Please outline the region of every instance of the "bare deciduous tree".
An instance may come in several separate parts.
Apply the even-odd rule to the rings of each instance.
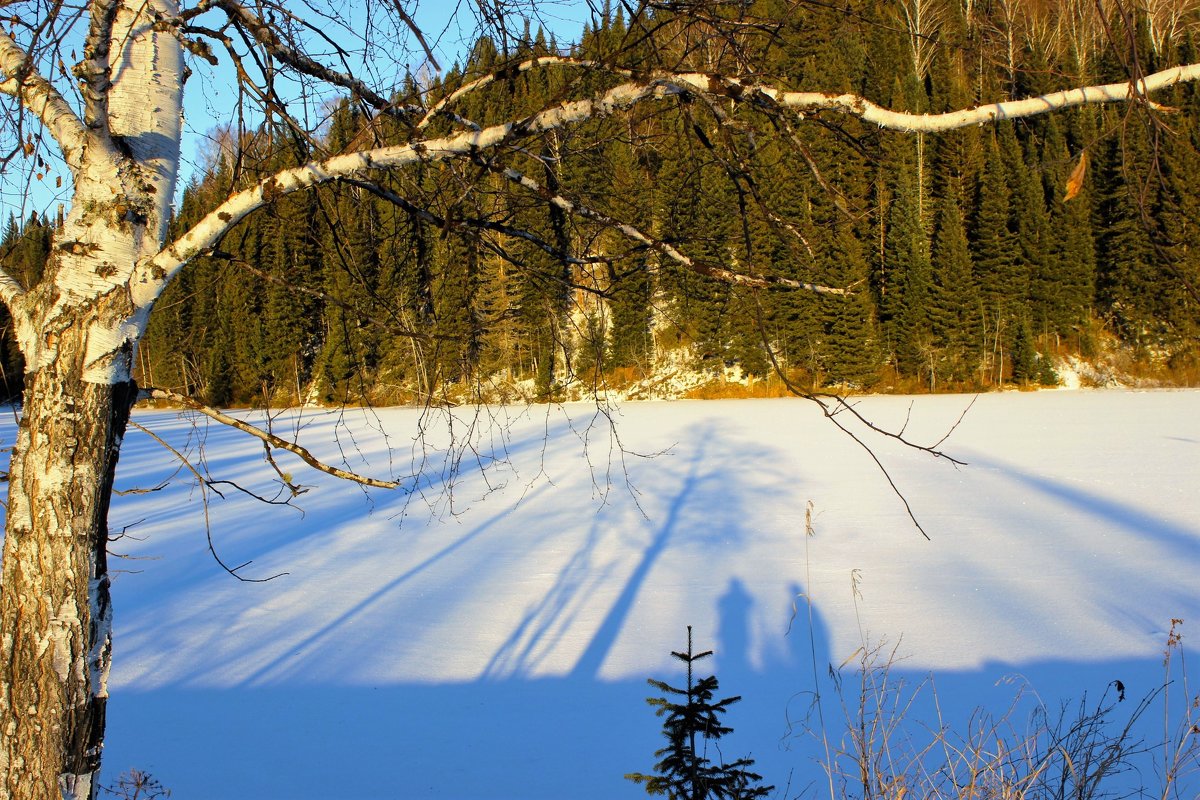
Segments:
[[[9,484],[0,613],[0,798],[93,798],[102,750],[111,641],[107,515],[116,461],[137,389],[131,378],[136,350],[157,297],[191,259],[212,251],[239,220],[281,196],[339,180],[369,187],[380,172],[436,163],[460,163],[503,176],[531,198],[593,223],[700,274],[746,285],[844,293],[774,275],[768,265],[703,264],[655,235],[651,221],[613,218],[516,170],[505,157],[538,151],[542,138],[593,119],[648,105],[702,101],[719,121],[741,106],[776,117],[784,137],[812,116],[844,114],[897,130],[929,133],[1093,103],[1140,99],[1163,87],[1200,78],[1200,65],[1176,67],[1130,83],[1090,87],[937,115],[898,114],[854,95],[790,91],[760,78],[739,45],[739,31],[756,22],[731,15],[721,3],[656,3],[635,10],[631,36],[644,34],[656,25],[655,6],[669,7],[678,23],[692,15],[714,30],[727,21],[733,31],[726,48],[708,48],[711,70],[733,52],[738,75],[658,69],[633,69],[557,57],[504,66],[502,77],[529,70],[605,73],[605,83],[567,83],[565,94],[538,111],[484,127],[454,115],[454,95],[434,107],[402,107],[391,102],[397,79],[423,61],[434,64],[437,32],[417,27],[415,2],[368,3],[352,23],[339,19],[336,5],[262,0],[198,0],[180,7],[175,0],[20,0],[3,4],[6,15],[0,35],[0,93],[5,99],[0,156],[10,178],[25,164],[53,162],[52,150],[69,171],[70,201],[42,279],[32,286],[0,273],[0,295],[12,315],[27,369],[26,388]],[[286,127],[311,150],[312,160],[233,193],[199,223],[170,242],[166,236],[181,163],[181,112],[189,60],[228,66],[234,84],[224,89]],[[322,99],[345,93],[374,115],[395,118],[412,131],[407,144],[369,149],[370,137],[354,152],[323,154],[314,134]],[[502,43],[506,5],[488,2],[478,5],[478,20],[495,27]],[[446,116],[454,129],[446,135],[425,135],[430,115]],[[414,43],[411,52],[398,50],[400,40]],[[412,205],[410,214],[434,214]]]

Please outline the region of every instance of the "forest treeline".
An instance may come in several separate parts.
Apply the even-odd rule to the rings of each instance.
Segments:
[[[556,396],[567,384],[637,380],[668,360],[717,373],[730,366],[762,376],[777,368],[803,387],[982,389],[1010,382],[1055,382],[1050,355],[1095,356],[1102,342],[1117,341],[1145,363],[1186,372],[1200,361],[1197,289],[1200,284],[1200,99],[1195,88],[1181,85],[1147,103],[1086,108],[937,135],[888,132],[840,115],[796,117],[766,104],[668,98],[545,136],[499,163],[490,156],[372,175],[276,199],[185,270],[158,303],[138,356],[139,382],[179,391],[216,405],[297,402],[402,402],[471,397]],[[569,50],[534,29],[515,39],[480,39],[462,66],[411,81],[395,96],[396,115],[366,115],[351,96],[331,106],[323,135],[317,141],[269,120],[253,132],[222,133],[184,196],[173,225],[186,231],[232,192],[279,170],[319,157],[494,124],[661,69],[749,74],[783,88],[857,94],[898,111],[937,112],[1129,77],[1197,59],[1191,3],[1147,3],[1137,10],[1114,4],[1105,19],[1090,0],[847,2],[826,6],[759,0],[676,13],[668,4],[627,19],[623,10],[606,11]],[[7,223],[0,255],[13,274],[31,282],[49,248],[54,221],[36,217]],[[842,293],[730,283],[718,270],[847,290]],[[20,361],[6,330],[2,377],[9,392],[19,389]],[[422,113],[456,90],[487,74],[496,79],[455,99],[421,126]],[[583,62],[521,71],[513,65],[552,54]]]

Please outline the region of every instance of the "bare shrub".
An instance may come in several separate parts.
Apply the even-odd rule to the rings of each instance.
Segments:
[[[1086,696],[1052,709],[1022,684],[1005,710],[998,713],[976,708],[964,725],[946,721],[932,676],[912,685],[896,675],[897,651],[879,646],[862,646],[844,665],[829,670],[842,719],[821,708],[821,693],[812,694],[813,712],[801,731],[821,744],[829,800],[860,798],[864,800],[1092,800],[1133,797],[1166,800],[1195,797],[1200,771],[1200,697],[1188,686],[1179,620],[1172,620],[1163,659],[1164,682],[1139,700],[1126,700],[1124,683],[1116,679],[1108,684],[1094,703]],[[935,721],[931,724],[919,717],[931,707]],[[1163,726],[1158,730],[1152,716],[1161,708]]]

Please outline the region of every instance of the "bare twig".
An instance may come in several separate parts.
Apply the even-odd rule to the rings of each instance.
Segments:
[[[259,439],[267,445],[293,453],[314,469],[339,478],[372,487],[394,489],[400,486],[400,482],[381,480],[367,477],[326,464],[314,456],[306,448],[270,433],[265,432],[256,427],[184,395],[157,388],[144,388],[149,397],[173,402],[203,414],[223,424],[233,427]]]
[[[755,288],[781,288],[805,290],[819,294],[842,295],[850,293],[847,289],[830,287],[769,274],[753,275],[737,272],[718,265],[698,261],[683,253],[669,243],[651,237],[631,224],[619,221],[605,214],[543,187],[535,180],[511,167],[501,166],[475,155],[475,160],[509,180],[540,196],[545,202],[566,212],[586,218],[612,228],[623,235],[652,249],[685,268],[700,275],[734,285]]]
[[[947,454],[939,448],[965,417],[966,409],[949,431],[933,445],[922,445],[906,437],[903,432],[890,431],[868,420],[843,396],[835,394],[810,392],[796,385],[789,377],[779,362],[774,349],[769,340],[760,314],[758,321],[758,330],[765,350],[773,370],[791,394],[814,402],[828,420],[864,450],[875,464],[904,508],[909,519],[927,541],[931,538],[920,523],[907,498],[895,482],[890,472],[872,448],[838,419],[838,414],[845,411],[874,433],[897,441],[909,448],[926,453],[936,458],[943,458],[956,465],[962,465],[966,463]]]
[[[253,583],[266,582],[288,574],[287,572],[277,573],[264,578],[247,578],[238,572],[253,562],[251,560],[234,567],[230,567],[218,554],[213,539],[207,492],[210,488],[220,496],[220,492],[212,487],[213,482],[203,475],[191,462],[188,458],[167,442],[152,431],[130,419],[128,425],[146,434],[171,453],[196,478],[201,495],[206,540],[211,556],[223,570],[241,582]]]

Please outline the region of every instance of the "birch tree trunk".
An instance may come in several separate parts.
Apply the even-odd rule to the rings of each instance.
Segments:
[[[134,301],[131,278],[136,264],[158,252],[164,240],[179,160],[182,56],[177,40],[154,31],[152,15],[175,13],[173,4],[159,0],[135,3],[114,0],[92,5],[94,16],[83,60],[77,70],[85,103],[82,119],[59,115],[53,132],[74,169],[75,191],[70,213],[58,231],[43,281],[27,290],[9,285],[7,299],[27,368],[24,402],[11,466],[0,603],[0,799],[47,800],[95,798],[103,742],[112,621],[107,564],[107,517],[117,455],[137,390],[130,378],[135,344],[144,331],[151,303]]]
[[[27,389],[11,473],[0,614],[7,665],[0,688],[0,718],[4,725],[0,754],[0,774],[6,777],[0,796],[33,800],[93,797],[102,747],[111,645],[111,612],[106,554],[108,501],[121,438],[136,391],[131,383],[103,384],[86,381],[85,344],[77,329],[67,332],[55,362],[27,376]]]

